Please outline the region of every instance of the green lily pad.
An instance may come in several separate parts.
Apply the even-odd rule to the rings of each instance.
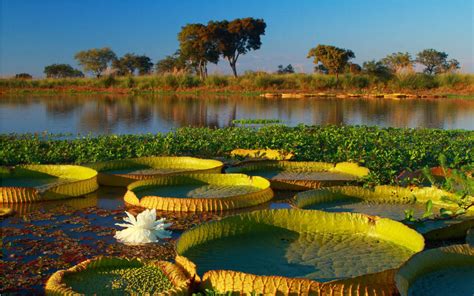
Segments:
[[[225,218],[219,221],[207,223],[185,232],[177,242],[177,252],[196,264],[199,275],[203,273],[209,287],[220,287],[219,291],[241,291],[232,286],[230,282],[224,286],[216,282],[217,278],[227,278],[225,272],[230,271],[257,276],[265,278],[275,276],[293,279],[302,278],[320,284],[339,280],[345,280],[370,274],[383,273],[398,267],[415,253],[421,251],[424,246],[423,238],[416,232],[398,222],[380,218],[374,219],[367,215],[344,213],[328,213],[319,211],[287,210],[275,210],[257,211]],[[210,279],[205,274],[219,273]],[[380,280],[389,286],[388,282]]]
[[[433,202],[432,210],[433,214],[438,213],[441,208],[451,208],[455,205],[445,203],[441,198],[445,196],[451,196],[452,194],[434,187],[414,188],[408,188],[392,186],[378,186],[373,189],[351,186],[343,186],[339,187],[324,188],[298,193],[296,197],[296,206],[303,209],[310,209],[321,210],[329,212],[354,212],[383,217],[401,221],[405,219],[405,210],[413,210],[413,214],[415,218],[421,218],[425,211],[425,203],[429,200]],[[459,238],[464,237],[466,232],[470,227],[474,227],[474,212],[470,209],[467,214],[451,219],[433,219],[427,220],[422,223],[412,223],[412,226],[429,240]]]
[[[170,295],[187,293],[188,287],[188,280],[185,271],[178,266],[168,262],[160,261],[152,261],[146,262],[136,259],[126,259],[110,257],[98,257],[97,259],[87,260],[67,270],[61,270],[53,274],[48,280],[45,289],[47,295],[76,295],[80,294],[84,295],[150,295],[165,294]]]
[[[224,164],[216,160],[202,159],[191,157],[142,157],[122,160],[116,160],[91,164],[89,166],[95,169],[99,172],[98,180],[100,185],[113,186],[120,186],[125,187],[135,181],[148,179],[160,176],[181,174],[188,173],[220,173]]]
[[[170,211],[217,211],[234,209],[253,206],[266,202],[272,198],[273,194],[268,181],[260,177],[251,177],[241,174],[188,174],[190,175],[170,176],[163,176],[148,180],[138,181],[131,184],[127,187],[127,192],[124,199],[128,204],[161,210]]]
[[[288,190],[304,190],[322,187],[341,185],[352,183],[365,176],[369,173],[368,169],[359,166],[353,163],[340,163],[336,164],[319,162],[300,162],[267,160],[265,161],[247,161],[226,169],[226,173],[243,173],[253,176],[260,176],[269,179],[273,189]]]
[[[474,253],[474,249],[468,245],[452,245],[454,246],[444,247],[429,250],[419,253],[414,256],[402,266],[396,276],[396,282],[398,290],[402,296],[411,295],[443,295],[469,296],[473,295],[474,289]]]
[[[12,168],[4,167],[0,167],[0,203],[18,203],[40,201],[60,199],[64,198],[81,196],[94,191],[98,188],[97,179],[97,172],[90,168],[72,165],[21,165]]]

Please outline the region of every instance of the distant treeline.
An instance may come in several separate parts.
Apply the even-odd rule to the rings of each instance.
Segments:
[[[238,77],[237,70],[237,62],[239,57],[253,50],[257,50],[262,46],[261,36],[265,34],[266,24],[264,20],[249,17],[227,21],[211,21],[206,24],[186,24],[178,34],[179,48],[174,54],[154,63],[148,56],[129,53],[119,57],[108,47],[85,50],[78,52],[74,57],[82,68],[82,72],[67,64],[53,64],[45,67],[44,72],[47,78],[78,78],[85,77],[84,73],[89,73],[100,79],[103,75],[112,76],[126,76],[158,74],[195,74],[203,81],[208,77],[207,64],[212,63],[217,64],[221,58],[228,61],[234,77]],[[367,75],[372,80],[387,82],[393,80],[396,75],[414,73],[415,64],[423,65],[423,73],[430,75],[450,73],[456,72],[461,66],[456,59],[448,59],[447,53],[433,49],[426,49],[416,54],[414,59],[409,52],[399,52],[393,53],[380,60],[365,61],[362,65],[350,62],[356,57],[352,50],[329,45],[320,44],[309,50],[307,58],[312,58],[315,64],[314,72],[322,74],[334,75],[338,82],[340,74],[346,73]],[[286,66],[279,65],[276,74],[288,74],[296,72],[291,64]],[[16,74],[16,79],[32,79],[31,75],[27,73]],[[416,80],[429,81],[424,75]],[[284,84],[275,79],[274,84]],[[200,85],[207,82],[195,82]],[[361,82],[367,80],[360,77]]]

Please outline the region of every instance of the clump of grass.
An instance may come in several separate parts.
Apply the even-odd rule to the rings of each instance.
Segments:
[[[281,123],[282,121],[278,119],[236,119],[231,121],[234,124],[266,124]]]

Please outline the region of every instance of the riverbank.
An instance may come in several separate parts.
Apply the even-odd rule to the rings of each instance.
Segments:
[[[250,95],[258,95],[266,93],[288,93],[293,94],[324,93],[330,96],[345,96],[349,97],[385,94],[405,94],[409,96],[430,97],[436,96],[440,97],[459,96],[474,97],[474,74],[444,74],[431,76],[426,74],[416,73],[395,76],[388,80],[383,80],[364,74],[347,74],[336,77],[332,75],[312,74],[286,74],[282,75],[263,73],[246,73],[236,78],[231,76],[221,75],[210,75],[205,81],[194,75],[156,75],[132,77],[104,77],[99,79],[89,78],[39,79],[28,80],[18,79],[0,79],[0,94],[29,93],[96,93],[131,94],[160,93],[178,93],[185,94],[216,93]]]
[[[431,167],[439,165],[438,156],[444,154],[450,167],[457,168],[474,163],[474,131],[426,129],[383,128],[362,126],[304,126],[290,127],[279,125],[270,125],[259,128],[233,127],[217,129],[209,128],[180,128],[168,133],[127,135],[80,136],[69,139],[62,135],[40,134],[0,134],[0,165],[13,165],[27,163],[88,163],[108,160],[157,155],[184,155],[211,158],[229,157],[230,151],[237,148],[254,149],[270,148],[283,150],[295,154],[295,160],[331,162],[355,161],[370,169],[371,173],[367,180],[367,184],[385,184],[393,182],[398,174],[405,170],[417,170],[426,166]]]

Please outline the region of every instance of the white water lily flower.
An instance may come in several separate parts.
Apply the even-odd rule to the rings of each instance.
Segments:
[[[127,229],[117,231],[114,237],[120,242],[130,244],[141,244],[157,242],[161,239],[171,237],[171,231],[165,230],[173,223],[165,223],[165,218],[156,220],[156,209],[148,210],[148,209],[138,214],[136,218],[128,212],[124,212],[128,215],[123,220],[130,224],[120,223],[115,224],[118,226],[124,227]]]

